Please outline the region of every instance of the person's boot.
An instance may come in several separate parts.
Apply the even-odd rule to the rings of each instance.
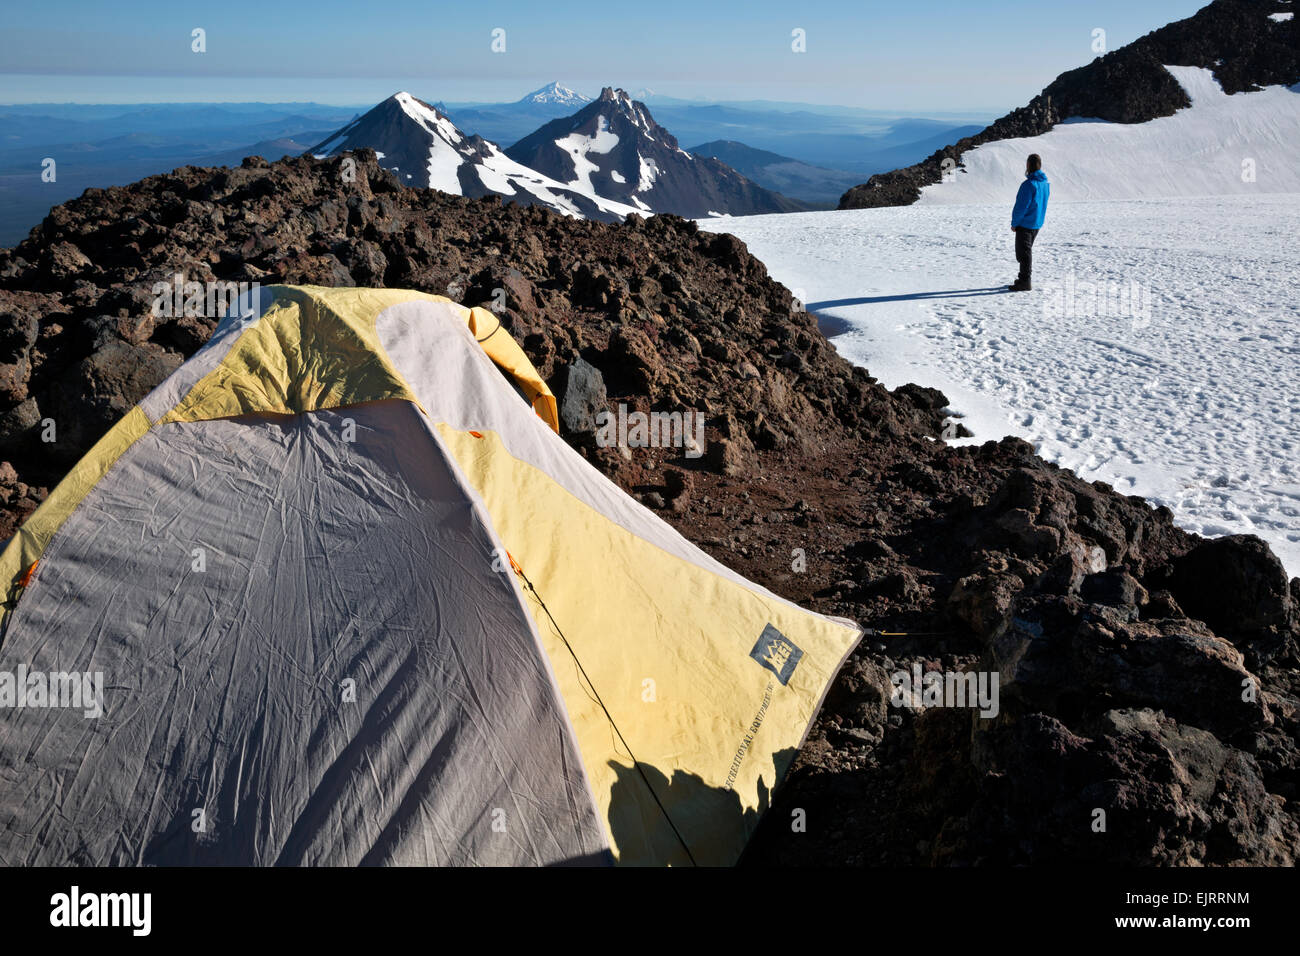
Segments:
[[[1031,291],[1032,287],[1031,282],[1027,279],[1017,279],[1014,283],[1008,286],[1008,291],[1018,292],[1025,291]]]

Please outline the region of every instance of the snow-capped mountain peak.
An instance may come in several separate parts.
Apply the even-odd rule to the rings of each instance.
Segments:
[[[395,93],[392,98],[405,114],[432,136],[440,137],[450,143],[463,142],[464,136],[447,117],[436,108],[419,100],[406,91]]]
[[[613,108],[622,112],[639,131],[647,138],[655,138],[654,130],[659,129],[666,135],[667,131],[654,122],[644,104],[636,100],[623,89],[606,87],[602,91],[598,102],[608,104]]]
[[[566,87],[556,81],[524,96],[519,102],[525,104],[550,105],[559,105],[577,108],[591,102],[591,98]]]
[[[509,148],[509,157],[575,188],[590,189],[605,198],[635,207],[645,213],[667,212],[696,218],[718,211],[732,214],[789,211],[797,205],[753,183],[719,160],[695,156],[681,149],[675,137],[653,119],[647,107],[620,88],[605,87],[597,98],[572,115],[553,120]]]

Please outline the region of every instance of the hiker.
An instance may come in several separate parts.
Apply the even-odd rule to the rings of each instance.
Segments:
[[[1035,153],[1027,157],[1025,176],[1026,180],[1019,188],[1012,214],[1011,226],[1015,236],[1015,255],[1020,268],[1017,280],[1008,287],[1009,291],[1031,291],[1032,249],[1036,236],[1044,221],[1051,186],[1042,170],[1041,157]]]

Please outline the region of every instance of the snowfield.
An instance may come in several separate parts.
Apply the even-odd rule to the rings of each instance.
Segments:
[[[1070,196],[1070,200],[1148,198],[1160,196],[1255,195],[1261,192],[1300,192],[1300,87],[1269,87],[1253,93],[1225,94],[1209,70],[1194,67],[1166,66],[1190,98],[1192,106],[1142,124],[1119,124],[1076,118],[1066,120],[1041,136],[1000,140],[967,151],[945,181],[922,189],[920,205],[1010,201],[1023,178],[1026,154],[1039,152],[1053,187],[1053,198]]]
[[[1011,433],[1029,439],[1044,457],[1080,474],[1171,508],[1184,528],[1209,536],[1250,531],[1269,542],[1292,576],[1300,575],[1300,225],[1300,192],[1225,196],[1116,201],[1063,202],[1047,155],[1044,168],[1054,183],[1048,218],[1035,247],[1034,292],[1001,292],[1017,272],[1009,223],[1014,185],[993,204],[934,205],[701,220],[700,229],[736,234],[820,318],[838,350],[892,388],[907,382],[939,387],[975,438],[958,441],[979,443]]]

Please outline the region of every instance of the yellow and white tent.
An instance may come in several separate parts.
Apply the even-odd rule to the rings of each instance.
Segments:
[[[590,466],[558,436],[555,397],[492,314],[414,291],[272,286],[255,290],[205,347],[127,414],[67,476],[0,554],[0,575],[11,587],[0,659],[0,864],[733,864],[807,731],[831,680],[860,637],[855,625],[802,610],[714,561]]]

